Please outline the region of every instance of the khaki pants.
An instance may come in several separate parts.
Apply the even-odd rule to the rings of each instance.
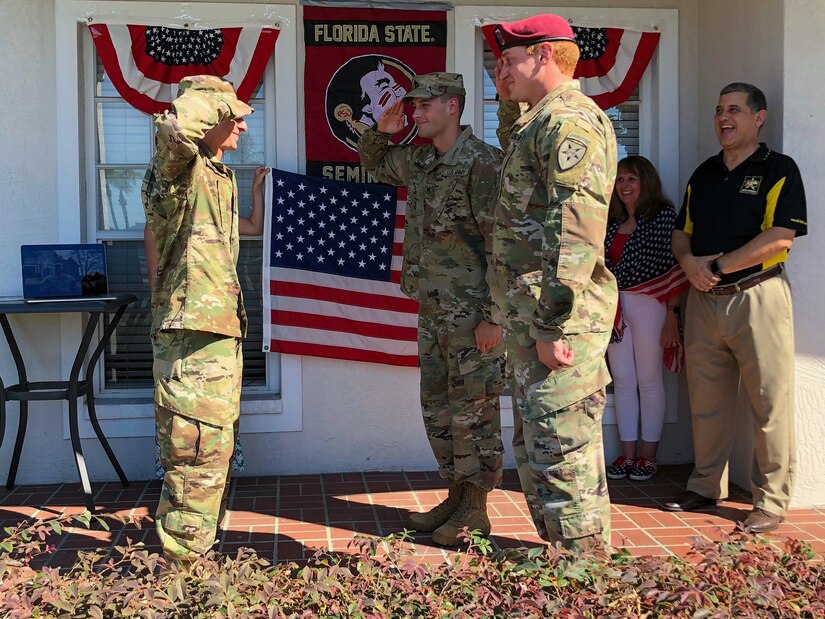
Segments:
[[[687,372],[692,418],[695,459],[695,468],[687,484],[687,489],[709,498],[725,498],[728,493],[728,463],[735,438],[734,433],[740,382],[751,403],[754,449],[751,482],[754,506],[777,515],[784,515],[791,497],[795,464],[795,436],[793,414],[794,372],[794,341],[791,292],[787,277],[782,273],[747,290],[727,296],[716,296],[691,289],[687,306],[685,331]]]

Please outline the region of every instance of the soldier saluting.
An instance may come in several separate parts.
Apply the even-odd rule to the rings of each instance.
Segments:
[[[610,509],[603,452],[601,420],[605,402],[605,387],[610,379],[604,359],[619,295],[615,279],[605,266],[603,244],[617,161],[615,135],[609,119],[571,78],[580,54],[571,27],[561,16],[546,14],[495,26],[494,33],[502,51],[495,78],[500,101],[499,138],[506,147],[493,240],[492,294],[501,312],[509,362],[513,368],[514,449],[522,488],[539,535],[548,542],[560,541],[567,548],[580,548],[592,542],[610,542]],[[520,116],[517,103],[526,104],[529,109]]]
[[[221,161],[223,152],[236,149],[240,133],[248,130],[244,118],[254,110],[238,99],[230,83],[212,75],[184,77],[170,111],[155,117],[157,151],[143,181],[142,196],[147,222],[144,236],[152,291],[152,332],[155,413],[161,463],[166,473],[156,516],[156,526],[166,557],[187,561],[207,551],[214,542],[229,473],[239,415],[242,368],[241,338],[246,336],[247,321],[237,271],[239,240],[238,191],[233,171]]]
[[[486,279],[501,152],[473,136],[472,127],[459,125],[465,97],[462,75],[450,73],[433,73],[414,77],[412,90],[402,99],[414,105],[413,119],[420,135],[431,140],[431,144],[400,146],[388,144],[391,136],[404,128],[403,101],[394,102],[360,138],[358,149],[363,166],[380,181],[408,187],[401,287],[405,294],[419,302],[418,347],[421,376],[421,398],[425,429],[442,476],[449,480],[449,496],[432,510],[411,515],[409,527],[419,531],[433,531],[433,541],[445,545],[459,545],[463,527],[489,534],[490,524],[486,508],[487,494],[502,480],[502,452],[499,397],[503,389],[503,346]]]

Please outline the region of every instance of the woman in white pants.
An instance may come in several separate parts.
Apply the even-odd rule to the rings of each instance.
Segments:
[[[630,156],[619,161],[616,182],[611,202],[605,245],[607,266],[617,277],[620,297],[614,332],[607,352],[614,385],[614,400],[623,454],[606,469],[610,479],[628,478],[638,481],[650,479],[657,471],[656,456],[664,422],[665,394],[662,371],[664,348],[678,345],[680,340],[678,296],[685,288],[684,278],[672,253],[670,242],[676,216],[672,203],[664,196],[660,178],[651,162],[641,156]],[[641,448],[637,455],[638,429],[641,424]]]

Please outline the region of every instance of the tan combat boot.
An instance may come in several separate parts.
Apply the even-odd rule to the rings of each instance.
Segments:
[[[423,532],[429,532],[433,531],[448,521],[453,512],[458,508],[461,500],[463,486],[460,482],[450,481],[448,497],[443,501],[428,511],[424,512],[411,514],[408,521],[408,527],[412,530]]]
[[[452,514],[447,522],[434,531],[432,538],[435,543],[446,546],[457,546],[465,542],[462,533],[464,527],[468,527],[469,531],[480,530],[482,535],[487,535],[492,531],[486,505],[488,492],[469,482],[465,486],[458,509]]]

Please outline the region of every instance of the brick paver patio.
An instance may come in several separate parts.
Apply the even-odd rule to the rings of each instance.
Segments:
[[[319,547],[344,552],[355,535],[385,535],[402,530],[409,512],[428,508],[445,497],[444,482],[433,472],[374,472],[295,476],[247,477],[232,481],[230,511],[223,530],[219,531],[219,550],[228,554],[245,545],[274,562],[308,559]],[[691,468],[684,466],[663,466],[655,477],[648,482],[610,481],[610,493],[613,506],[613,544],[627,548],[635,555],[685,555],[692,537],[715,539],[735,529],[735,523],[745,518],[751,506],[748,494],[734,488],[731,497],[714,510],[681,514],[662,511],[662,502],[681,492]],[[55,514],[83,512],[83,498],[78,484],[18,486],[12,491],[0,490],[0,520],[5,527],[29,517],[45,518]],[[536,545],[540,543],[526,509],[515,471],[507,470],[502,487],[490,494],[490,512],[493,528],[491,539],[496,548]],[[50,540],[57,548],[48,559],[48,566],[71,565],[78,550],[124,543],[126,537],[144,542],[151,551],[160,551],[153,524],[147,521],[142,530],[112,522],[112,531],[75,528]],[[160,491],[160,481],[134,482],[126,490],[116,482],[94,484],[97,506],[104,511],[144,516],[153,515]],[[825,554],[825,508],[791,511],[773,537],[787,536],[809,541],[817,552]],[[432,543],[428,535],[418,533],[410,544],[417,556],[429,561],[441,561],[448,552]]]

